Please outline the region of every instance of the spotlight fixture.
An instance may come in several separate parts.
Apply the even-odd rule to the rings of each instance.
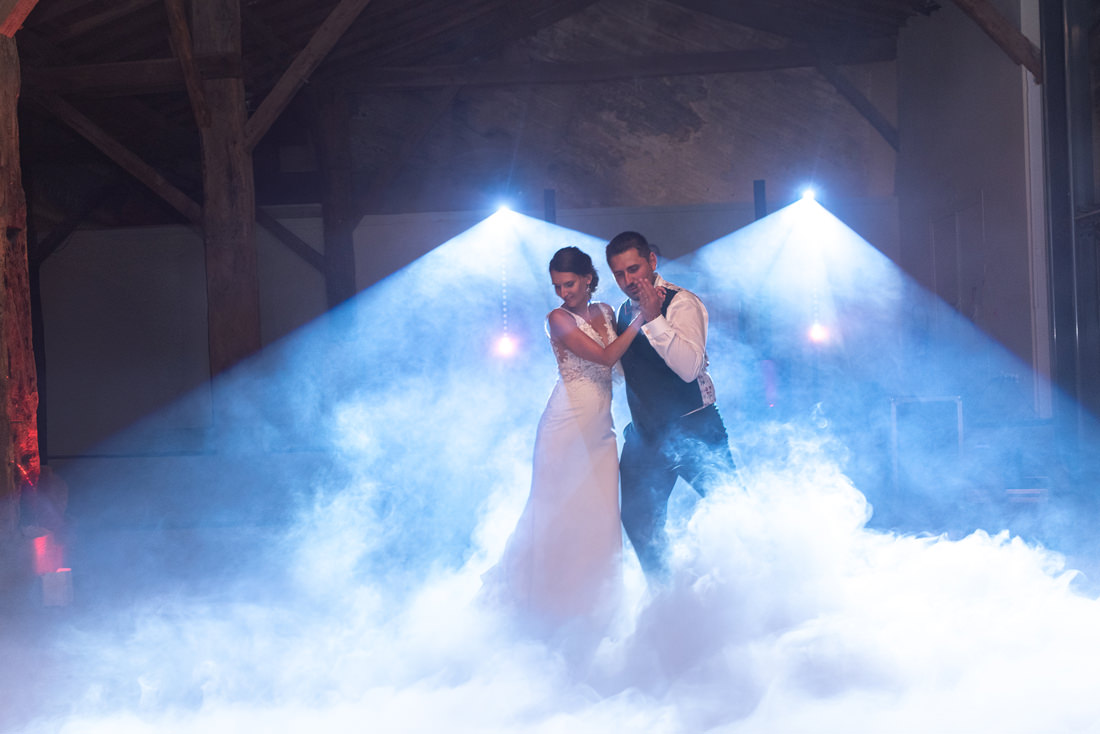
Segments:
[[[802,192],[802,200],[815,200],[815,192],[813,188],[807,187]]]

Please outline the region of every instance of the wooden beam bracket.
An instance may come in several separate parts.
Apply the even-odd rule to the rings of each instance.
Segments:
[[[878,109],[838,68],[831,64],[822,62],[817,65],[819,71],[852,105],[875,129],[896,152],[900,147],[899,135],[896,128]]]
[[[1016,63],[1031,72],[1037,83],[1042,83],[1042,61],[1040,49],[1017,28],[1006,19],[989,0],[952,0],[956,5],[965,13]]]
[[[312,36],[306,46],[298,55],[248,121],[246,127],[246,147],[251,151],[265,135],[309,77],[371,0],[341,0]]]
[[[160,173],[61,97],[44,93],[31,96],[31,100],[82,136],[113,161],[144,184],[190,221],[194,223],[202,223],[202,207],[189,196],[172,184]]]

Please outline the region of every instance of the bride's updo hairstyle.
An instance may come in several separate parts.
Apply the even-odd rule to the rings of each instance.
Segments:
[[[599,277],[590,256],[575,246],[568,246],[558,250],[552,258],[549,264],[549,272],[573,273],[584,276],[591,276],[591,281],[589,285],[589,293],[595,292],[598,284]]]

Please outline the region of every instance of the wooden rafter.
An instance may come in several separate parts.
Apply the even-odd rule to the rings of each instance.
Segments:
[[[202,219],[202,207],[187,195],[172,184],[160,173],[65,100],[53,94],[37,94],[30,99],[90,142],[109,158],[144,184],[190,221],[198,224]]]
[[[38,0],[0,0],[0,34],[10,38],[20,29],[27,16],[36,5]]]
[[[250,151],[261,140],[302,86],[351,24],[365,8],[371,0],[341,0],[314,34],[248,121],[246,127],[246,146]]]
[[[899,150],[900,144],[898,132],[896,128],[860,90],[837,68],[831,64],[823,63],[818,65],[818,70],[853,106],[879,133],[895,151]]]
[[[965,13],[1016,63],[1023,66],[1031,72],[1037,82],[1042,82],[1042,65],[1040,49],[1025,36],[1019,29],[1014,26],[987,0],[952,0],[956,5]]]
[[[197,125],[202,128],[210,125],[210,112],[202,86],[201,77],[195,59],[190,31],[183,0],[164,0],[170,28],[172,45],[179,63]]]

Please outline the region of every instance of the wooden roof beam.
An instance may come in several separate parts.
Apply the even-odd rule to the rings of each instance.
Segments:
[[[429,87],[588,83],[633,78],[763,71],[817,66],[822,63],[844,65],[893,60],[897,54],[893,39],[881,40],[827,54],[808,46],[791,46],[780,49],[759,49],[701,53],[648,55],[574,63],[531,62],[524,64],[473,64],[431,67],[389,68],[364,69],[355,84],[362,88],[416,88]]]
[[[252,150],[268,131],[312,73],[328,54],[351,24],[371,0],[341,0],[309,40],[306,46],[297,56],[253,115],[248,120],[245,131],[247,149]]]
[[[38,0],[0,0],[0,34],[12,38],[21,27],[27,16],[36,5]]]
[[[989,0],[953,0],[953,2],[977,24],[1014,62],[1030,71],[1037,83],[1042,83],[1042,65],[1040,49],[1033,43],[1017,28],[1006,19]]]
[[[166,58],[126,62],[47,67],[23,66],[23,84],[30,90],[61,94],[106,97],[135,95],[175,91],[186,85],[179,59]],[[220,78],[240,75],[240,61],[231,55],[204,55],[193,58],[200,78]]]

